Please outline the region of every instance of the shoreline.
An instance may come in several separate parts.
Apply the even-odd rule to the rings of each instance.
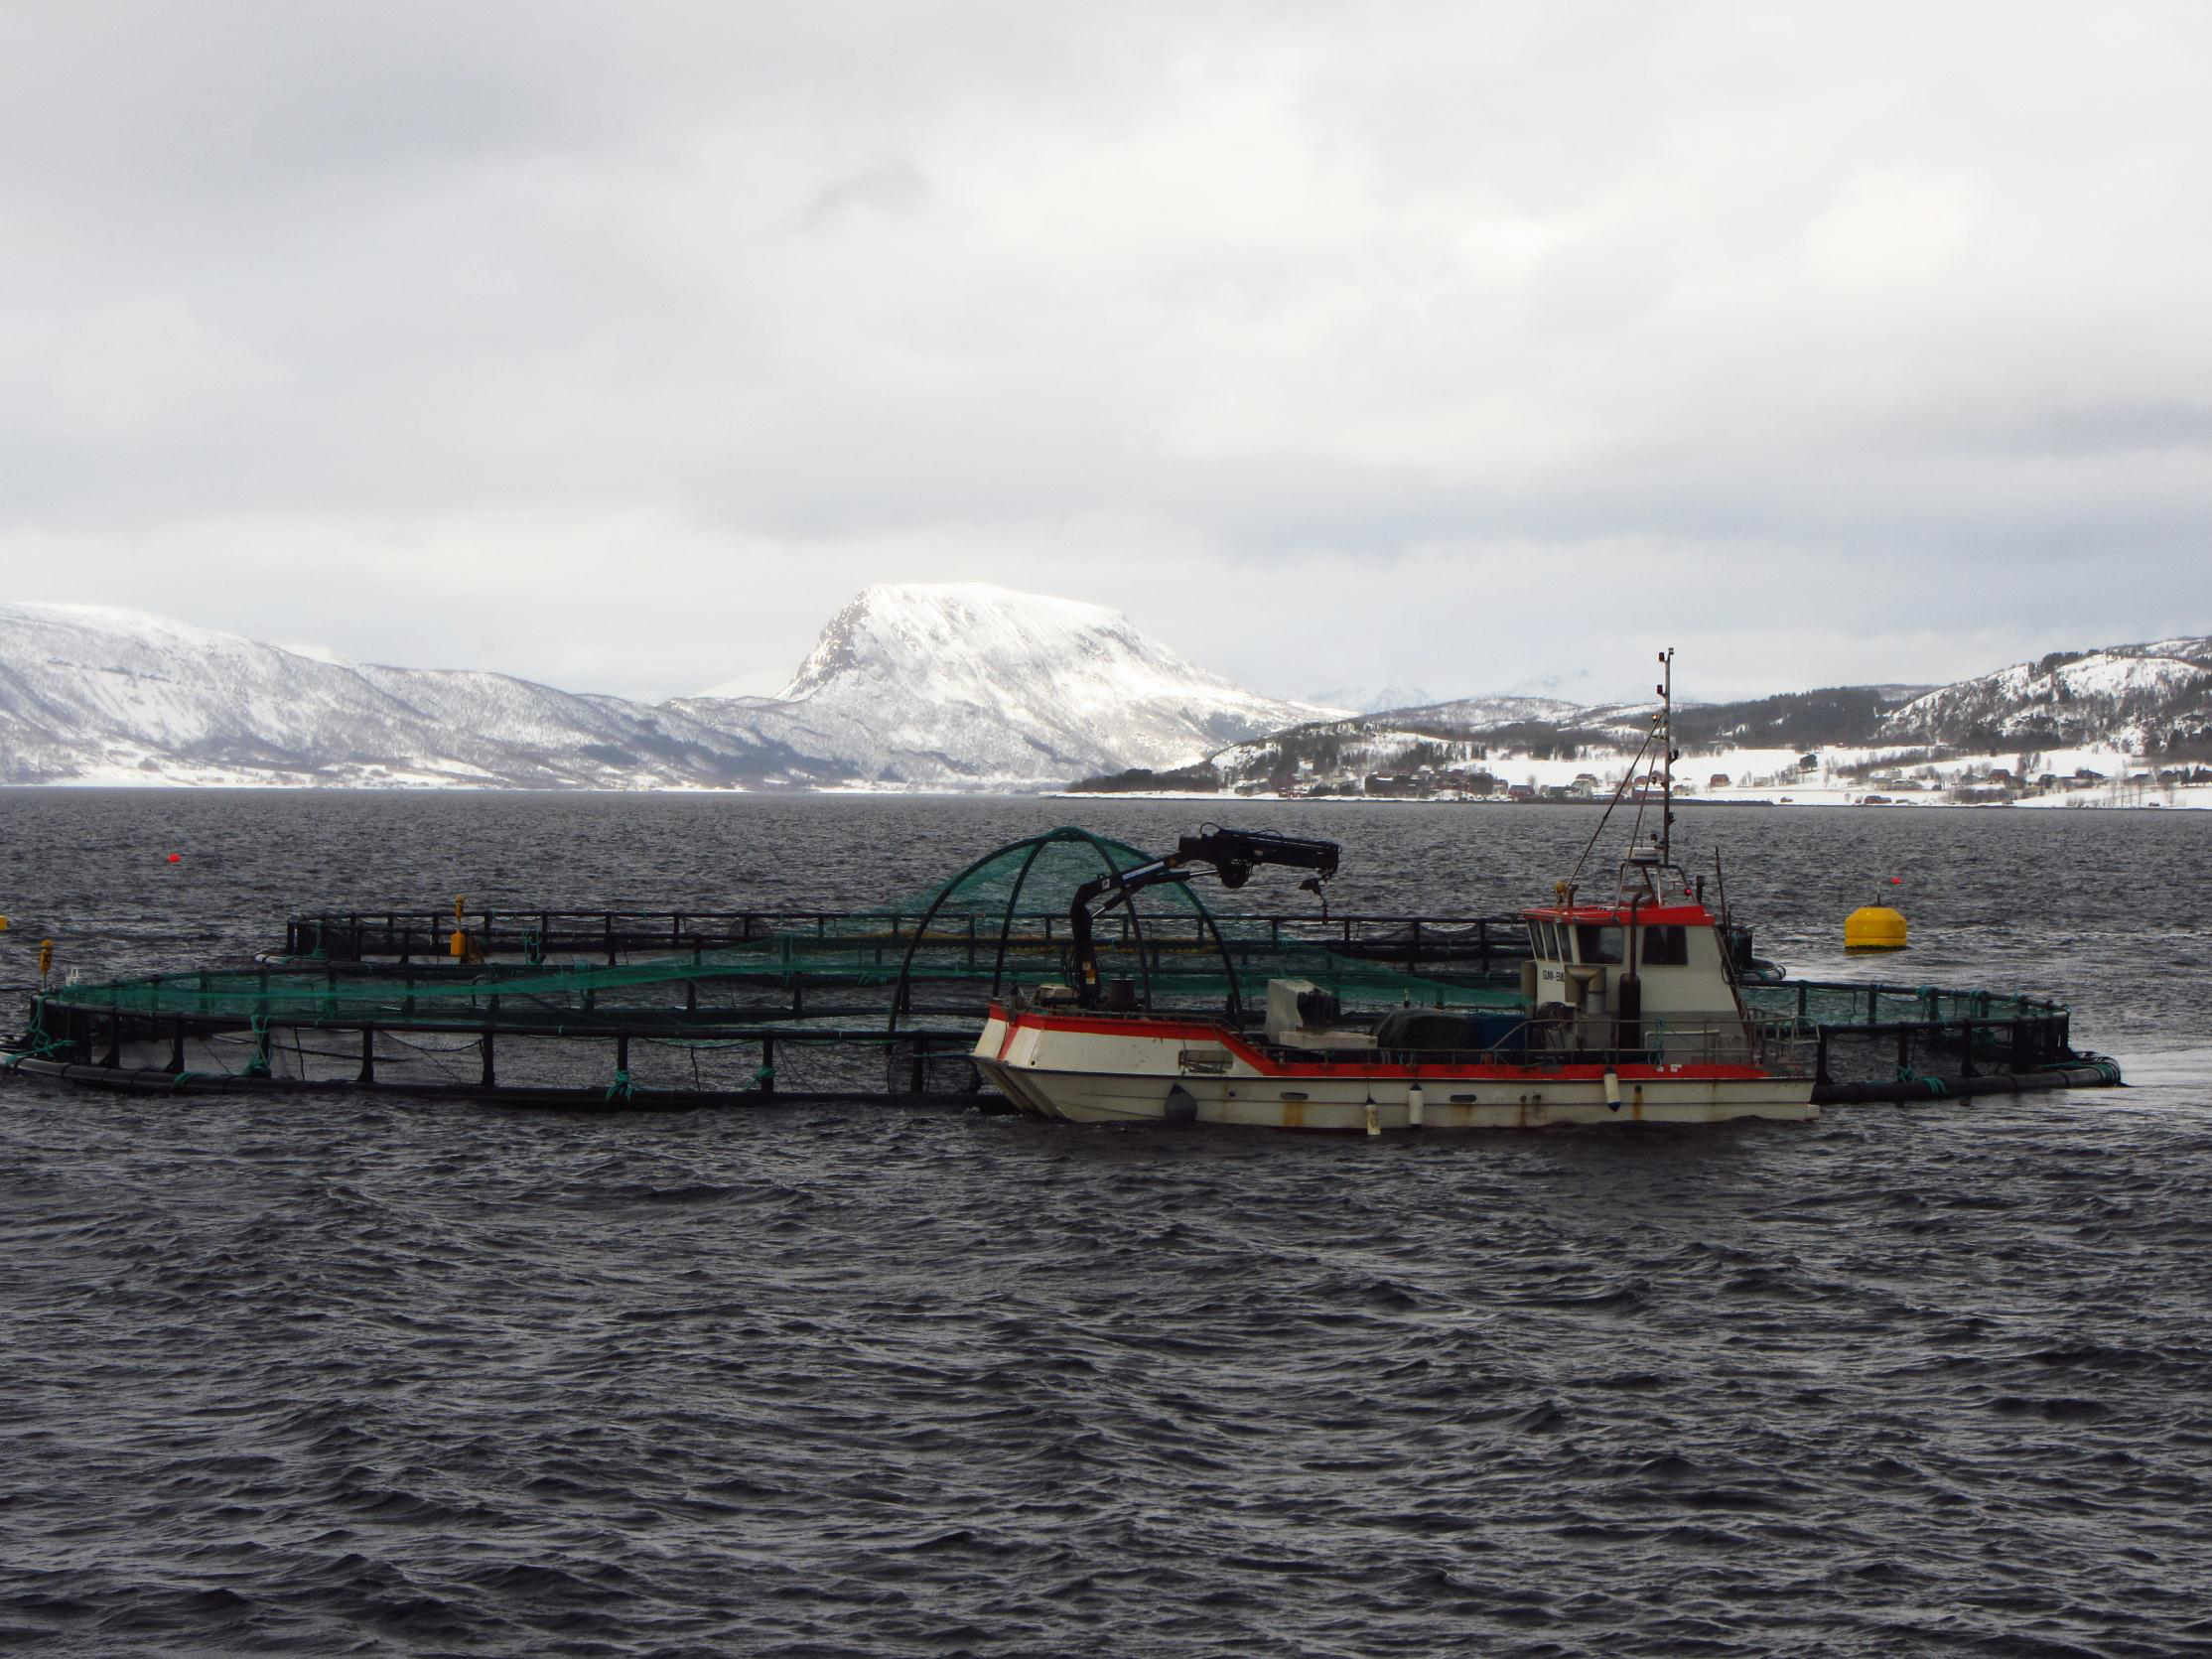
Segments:
[[[2212,784],[2176,785],[2170,792],[2162,786],[2127,786],[2122,793],[2152,798],[2116,798],[2110,789],[2074,791],[2000,801],[1952,801],[1931,793],[1867,801],[1855,791],[1811,790],[1796,796],[1676,794],[1675,808],[1803,808],[1991,810],[2212,810]],[[1541,809],[1604,806],[1611,796],[1514,800],[1497,796],[1383,796],[1322,794],[1296,796],[1209,791],[1097,791],[1047,790],[1042,799],[1187,801],[1230,804],[1279,803],[1310,805],[1520,807]]]

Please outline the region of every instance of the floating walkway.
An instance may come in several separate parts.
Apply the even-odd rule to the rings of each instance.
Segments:
[[[5,1064],[77,1084],[172,1093],[245,1090],[449,1097],[523,1105],[630,1109],[760,1103],[780,1096],[898,1101],[991,1099],[968,1055],[993,998],[1070,976],[1069,893],[1103,869],[1132,869],[1149,855],[1075,829],[1002,847],[915,904],[869,911],[641,912],[543,907],[407,912],[334,909],[297,913],[254,965],[38,991]],[[1095,945],[1104,981],[1133,1006],[1257,1022],[1269,979],[1306,979],[1335,994],[1346,1011],[1438,1006],[1472,1010],[1516,1007],[1530,940],[1519,918],[1215,912],[1186,887],[1165,886],[1103,921]],[[1912,1100],[2119,1082],[2116,1065],[2073,1049],[2064,1006],[1980,991],[1787,980],[1743,985],[1753,1011],[1818,1035],[1818,1102]],[[1754,970],[1748,933],[1733,931],[1729,945],[1746,977]]]

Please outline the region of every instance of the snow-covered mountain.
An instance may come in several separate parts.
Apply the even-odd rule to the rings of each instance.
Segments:
[[[0,782],[131,782],[387,784],[468,784],[518,787],[636,787],[675,784],[804,784],[840,781],[847,771],[755,735],[703,726],[672,711],[567,692],[494,673],[399,669],[337,662],[137,612],[90,606],[0,604]]]
[[[2203,739],[2212,729],[2212,637],[2190,636],[2082,652],[2060,652],[1928,692],[1887,715],[1881,732],[1884,739],[1965,745],[2029,744],[2042,749],[2101,743],[2133,751]]]
[[[1554,698],[1508,694],[1470,697],[1443,702],[1393,706],[1378,713],[1410,726],[1443,727],[1465,732],[1487,731],[1536,721],[1560,726],[1574,722],[1582,712],[1582,705]]]
[[[1369,683],[1339,686],[1313,693],[1309,700],[1317,705],[1341,708],[1360,714],[1372,714],[1405,708],[1429,706],[1437,701],[1426,688],[1407,682]]]
[[[0,603],[0,782],[255,782],[578,787],[1032,787],[1138,767],[1164,772],[1205,760],[1232,781],[1464,763],[1511,753],[1584,753],[1637,745],[1648,730],[1649,704],[1579,704],[1521,695],[1461,699],[1366,715],[1260,697],[1196,667],[1101,607],[965,584],[872,587],[838,613],[778,698],[708,695],[651,706],[488,673],[353,664],[143,614],[99,607]],[[2212,735],[2212,637],[2183,637],[2046,657],[1915,696],[1906,688],[1841,688],[1677,711],[1679,733],[1696,743],[2156,749]]]
[[[607,696],[581,695],[495,673],[357,665],[131,611],[85,606],[0,604],[0,782],[246,782],[629,788],[683,786],[805,787],[859,782],[957,787],[1044,785],[1114,765],[1182,763],[1235,739],[1335,711],[1258,697],[1193,666],[1101,608],[966,585],[869,589],[837,616],[780,698],[702,697],[649,706]]]
[[[773,699],[703,696],[666,705],[689,718],[726,730],[751,732],[808,754],[833,755],[866,779],[911,785],[1018,787],[1056,782],[1103,770],[1181,765],[1229,743],[1343,711],[1258,696],[1195,666],[1103,607],[969,583],[867,588],[833,618],[788,685]]]

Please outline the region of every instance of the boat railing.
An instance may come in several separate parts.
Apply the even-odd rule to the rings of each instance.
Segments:
[[[1750,1021],[1746,1027],[1753,1063],[1774,1074],[1792,1076],[1811,1076],[1817,1072],[1820,1047],[1820,1029],[1810,1022],[1793,1018]]]
[[[1441,1068],[1506,1065],[1537,1069],[1562,1066],[1749,1066],[1778,1076],[1812,1076],[1818,1063],[1819,1029],[1790,1017],[1746,1022],[1725,1017],[1651,1017],[1624,1028],[1605,1021],[1586,1027],[1559,1025],[1536,1018],[1524,1020],[1485,1044],[1357,1046],[1260,1044],[1273,1058],[1337,1064],[1360,1063]]]
[[[1752,1066],[1785,1074],[1811,1073],[1816,1064],[1818,1029],[1788,1016],[1745,1021],[1732,1015],[1657,1015],[1626,1021],[1600,1014],[1558,1018],[1539,1016],[1531,1022],[1530,1047],[1554,1062],[1578,1063]]]

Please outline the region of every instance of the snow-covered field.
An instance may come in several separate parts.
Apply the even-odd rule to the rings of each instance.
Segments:
[[[2030,783],[2045,774],[2074,781],[2074,786],[2005,794],[2005,801],[1957,799],[1958,791],[1993,791],[1992,772],[2020,770],[2021,752],[1953,756],[1934,762],[1917,760],[1918,748],[1896,747],[1823,749],[1815,768],[1802,768],[1803,752],[1792,749],[1735,750],[1684,755],[1674,768],[1679,801],[1686,802],[1826,806],[1870,804],[1897,806],[1986,806],[2004,804],[2041,808],[2212,808],[2212,784],[2163,785],[2153,781],[2156,763],[2120,750],[2093,747],[2032,753]],[[1504,785],[1529,785],[1539,792],[1566,789],[1599,802],[1611,798],[1628,766],[1627,756],[1565,760],[1507,756],[1480,764]],[[1143,791],[1143,799],[1251,799],[1238,792]],[[1402,796],[1330,795],[1313,799],[1398,801]],[[2102,781],[2076,780],[2081,771],[2100,773]],[[1454,798],[1448,789],[1433,798]]]

